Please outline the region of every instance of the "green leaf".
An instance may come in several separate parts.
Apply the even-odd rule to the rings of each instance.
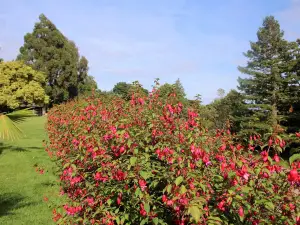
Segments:
[[[179,183],[180,185],[181,183],[182,182],[184,178],[181,176],[180,176],[176,178],[175,183],[178,187]]]
[[[248,187],[245,186],[241,188],[241,191],[244,193],[249,193],[252,189]]]
[[[131,156],[130,161],[131,166],[134,166],[137,160],[137,157],[132,157]]]
[[[180,192],[180,194],[182,194],[186,193],[187,190],[185,186],[183,185],[181,185]]]
[[[201,213],[198,207],[196,206],[190,206],[188,209],[189,214],[190,214],[195,221],[195,222],[199,222],[200,220]]]
[[[147,223],[148,222],[148,218],[146,218],[142,220],[140,224],[141,225],[143,225]]]
[[[156,217],[152,220],[155,225],[158,225],[159,219]]]
[[[296,161],[299,160],[300,160],[300,153],[296,153],[298,154],[293,154],[289,159],[289,163],[291,164]]]
[[[140,171],[140,175],[146,180],[150,177],[150,173],[145,171]]]
[[[172,188],[172,185],[169,184],[167,187],[167,189],[166,189],[168,193],[170,193]]]
[[[273,203],[271,202],[265,202],[265,204],[266,208],[273,211],[275,207]]]
[[[144,203],[144,208],[147,213],[151,212],[150,211],[150,207],[149,203]]]
[[[1,115],[0,113],[0,140],[15,140],[20,138],[24,136],[24,135],[20,128],[6,115]]]

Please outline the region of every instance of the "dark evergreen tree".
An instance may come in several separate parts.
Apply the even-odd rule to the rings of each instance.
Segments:
[[[250,42],[251,49],[244,54],[248,59],[247,66],[238,68],[241,72],[249,76],[246,78],[239,78],[239,89],[243,94],[248,105],[249,112],[245,117],[243,123],[241,124],[244,128],[244,132],[255,133],[255,132],[264,133],[274,132],[279,130],[279,124],[283,118],[283,114],[278,108],[285,104],[288,97],[287,93],[284,91],[287,80],[287,70],[285,60],[288,49],[288,43],[283,38],[283,32],[280,28],[279,22],[275,20],[273,16],[269,16],[264,19],[262,27],[260,27],[257,33],[258,40],[255,42]]]
[[[88,71],[87,61],[84,57],[80,58],[77,47],[76,47],[75,43],[67,39],[45,15],[41,14],[39,17],[39,21],[35,25],[32,33],[27,33],[24,38],[24,44],[20,49],[20,53],[17,59],[22,60],[28,65],[30,65],[33,69],[41,71],[45,73],[47,82],[46,88],[46,92],[50,97],[52,103],[60,103],[78,95],[78,86],[84,82]]]

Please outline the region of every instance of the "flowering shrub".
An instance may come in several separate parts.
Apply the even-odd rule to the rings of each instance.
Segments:
[[[183,110],[183,105],[177,101],[175,96],[171,96],[165,101],[159,98],[159,93],[154,90],[148,97],[139,97],[139,93],[132,95],[131,101],[127,102],[114,97],[92,98],[70,102],[56,107],[49,112],[47,128],[49,137],[49,142],[46,149],[59,165],[62,191],[70,199],[62,208],[53,210],[54,220],[60,224],[176,224],[180,225],[191,224],[300,224],[299,173],[300,164],[294,164],[290,170],[281,166],[278,155],[269,155],[269,148],[283,143],[277,141],[269,142],[260,155],[254,153],[255,143],[261,141],[255,135],[247,147],[235,142],[234,136],[228,131],[215,131],[213,135],[208,135],[206,129],[201,126],[201,120],[193,109]]]

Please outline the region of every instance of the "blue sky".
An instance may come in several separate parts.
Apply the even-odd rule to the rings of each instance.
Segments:
[[[119,81],[131,82],[137,80],[149,90],[155,78],[159,77],[162,83],[166,82],[173,83],[178,77],[183,84],[188,97],[192,98],[199,93],[203,96],[204,103],[208,103],[217,97],[217,88],[222,88],[227,91],[237,86],[237,79],[240,74],[237,69],[237,65],[244,65],[246,61],[242,54],[249,48],[249,40],[256,41],[256,33],[264,17],[268,15],[273,15],[279,20],[287,39],[294,40],[300,37],[300,0],[294,0],[66,0],[62,1],[56,0],[0,0],[0,56],[6,60],[14,59],[18,53],[19,48],[23,43],[24,34],[31,31],[40,13],[44,13],[67,37],[75,42],[82,55],[86,56],[90,64],[90,74],[95,77],[99,88],[103,90],[109,90]]]

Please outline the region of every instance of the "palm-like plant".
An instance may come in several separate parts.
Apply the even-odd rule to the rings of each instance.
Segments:
[[[35,115],[32,110],[28,109],[21,109],[23,110],[18,110],[11,113],[9,113],[5,114],[0,112],[0,140],[15,140],[20,138],[24,136],[24,134],[20,128],[18,127],[18,123],[23,122],[26,118],[30,117],[35,116]]]

